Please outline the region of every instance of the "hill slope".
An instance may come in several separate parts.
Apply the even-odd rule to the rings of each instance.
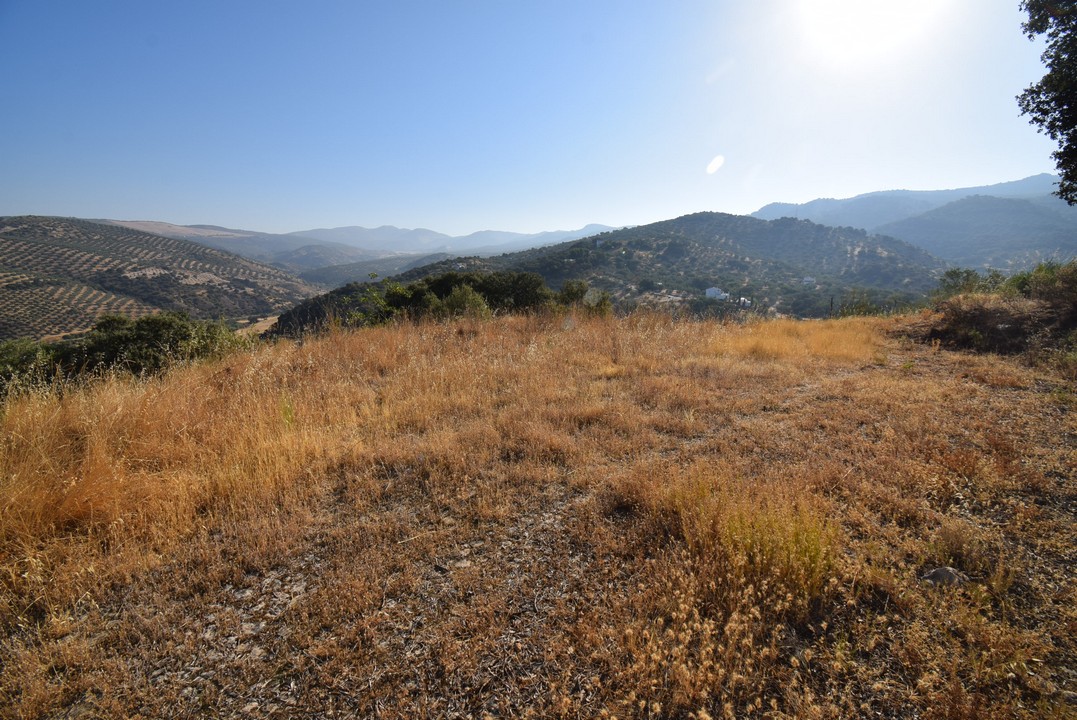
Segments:
[[[786,203],[770,203],[751,215],[761,219],[777,219],[783,217],[806,219],[825,225],[858,227],[871,231],[885,224],[912,217],[955,201],[974,195],[986,195],[994,197],[1037,197],[1050,195],[1056,188],[1057,177],[1049,174],[1041,174],[1021,180],[986,186],[927,191],[891,190],[868,193],[845,199],[822,198],[800,204]]]
[[[1052,204],[1029,199],[992,197],[976,195],[959,200],[916,216],[884,225],[878,231],[906,240],[949,262],[966,267],[988,267],[1006,270],[1026,269],[1048,259],[1066,260],[1077,255],[1077,211],[1056,198]]]
[[[23,337],[39,338],[85,330],[102,314],[112,311],[135,317],[163,310],[185,311],[195,317],[214,318],[272,314],[316,292],[312,286],[277,269],[215,249],[184,240],[167,238],[123,227],[67,218],[25,216],[0,218],[0,307],[4,314],[0,326],[0,339]]]
[[[874,233],[889,235],[918,246],[949,262],[970,267],[989,267],[1014,271],[1028,269],[1045,259],[1065,260],[1077,255],[1077,211],[1053,195],[1057,178],[1047,173],[1018,181],[989,186],[933,191],[887,191],[870,193],[846,199],[820,199],[802,204],[773,203],[752,214],[762,219],[794,217],[828,225],[858,227]]]
[[[936,273],[945,265],[922,250],[892,238],[872,236],[851,228],[832,228],[789,218],[769,221],[720,213],[698,213],[667,221],[603,233],[587,239],[487,259],[471,258],[446,261],[406,272],[398,279],[405,281],[448,270],[512,270],[538,273],[555,289],[568,280],[583,280],[614,295],[619,301],[647,300],[647,293],[655,289],[698,295],[712,285],[734,294],[752,298],[779,311],[812,316],[824,312],[831,297],[859,288],[874,291],[877,296],[912,299],[933,289]]]

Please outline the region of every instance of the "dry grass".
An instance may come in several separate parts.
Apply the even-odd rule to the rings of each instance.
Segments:
[[[726,325],[639,315],[620,320],[532,316],[380,328],[264,347],[141,382],[120,378],[9,398],[0,415],[0,714],[6,717],[98,716],[587,717],[1072,717],[1077,606],[1073,582],[1073,386],[999,358],[955,354],[894,339],[880,319]],[[968,584],[936,589],[918,577],[946,563],[970,576]]]

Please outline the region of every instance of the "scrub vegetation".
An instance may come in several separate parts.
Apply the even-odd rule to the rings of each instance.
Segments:
[[[1051,363],[1068,376],[1077,377],[1077,259],[1064,263],[1042,263],[1031,270],[1007,277],[996,271],[981,274],[971,270],[953,269],[944,274],[939,291],[940,297],[923,328],[926,338],[950,347],[1023,356],[1028,360]]]
[[[620,318],[581,310],[487,317],[480,313],[358,328],[241,348],[218,358],[137,377],[121,371],[79,383],[61,380],[8,394],[0,411],[0,713],[4,717],[655,717],[875,717],[972,718],[1072,716],[1077,680],[1074,520],[1074,385],[1051,366],[909,340],[928,316],[823,320],[689,321],[643,312]],[[954,585],[922,580],[938,567],[954,567]]]

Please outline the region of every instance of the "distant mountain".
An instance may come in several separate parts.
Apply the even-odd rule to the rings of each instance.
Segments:
[[[881,226],[878,231],[906,240],[949,262],[966,267],[988,267],[1008,271],[1026,269],[1046,260],[1066,260],[1077,256],[1077,209],[1054,197],[1029,199],[1007,198],[976,195],[958,200],[918,215]]]
[[[417,267],[449,259],[457,256],[447,253],[426,254],[403,254],[352,263],[319,267],[299,273],[299,277],[311,283],[333,288],[353,282],[366,282],[372,273],[380,277],[386,277],[402,273]]]
[[[310,238],[293,234],[276,234],[206,225],[183,226],[154,221],[133,221],[101,220],[100,222],[117,225],[172,238],[187,240],[262,262],[274,264],[290,271],[302,270],[333,264],[354,262],[379,257],[381,253],[366,251],[349,244],[324,241],[315,241]]]
[[[550,231],[530,234],[499,231],[481,231],[463,236],[451,236],[428,229],[407,229],[389,226],[370,229],[358,226],[313,229],[284,234],[276,234],[206,225],[181,226],[157,221],[99,221],[174,238],[188,240],[277,266],[288,271],[313,277],[340,278],[340,283],[366,279],[369,272],[398,272],[399,268],[433,254],[461,255],[495,255],[579,238],[612,229],[608,226],[593,224],[571,231]],[[319,269],[354,264],[354,273],[346,268],[318,273]]]
[[[971,267],[992,267],[1005,270],[1023,270],[1045,259],[1066,259],[1077,255],[1077,211],[1053,195],[1057,182],[1056,175],[1042,174],[1021,180],[988,186],[934,191],[885,191],[866,194],[847,199],[821,199],[798,205],[772,202],[752,215],[762,219],[797,217],[828,225],[856,227],[875,233],[890,235],[916,245],[953,264]]]
[[[278,269],[210,247],[185,240],[160,236],[121,226],[68,218],[24,216],[0,218],[0,339],[28,337],[37,339],[86,330],[104,313],[118,313],[135,317],[163,310],[185,311],[197,318],[213,319],[271,315],[317,292],[317,288]]]
[[[570,240],[613,229],[607,226],[592,224],[580,229],[571,231],[552,231],[530,234],[499,231],[481,231],[463,236],[451,236],[428,229],[407,229],[390,226],[383,226],[372,229],[356,226],[298,231],[290,236],[308,238],[326,242],[336,242],[383,254],[394,253],[420,253],[427,254],[435,252],[482,254],[494,254]]]
[[[1020,180],[985,186],[945,190],[923,191],[893,190],[873,192],[846,199],[818,199],[802,204],[770,203],[751,215],[755,217],[768,220],[784,217],[794,217],[836,227],[847,226],[873,231],[885,224],[911,217],[966,197],[977,195],[1010,198],[1030,198],[1050,195],[1056,189],[1058,177],[1048,174],[1041,174]]]
[[[896,239],[869,235],[860,229],[827,227],[808,221],[789,218],[767,221],[749,217],[707,212],[623,230],[609,231],[580,240],[490,258],[457,258],[414,269],[396,277],[401,283],[450,270],[513,270],[539,273],[551,287],[558,288],[567,280],[584,280],[594,287],[608,291],[621,303],[646,302],[700,296],[707,287],[717,287],[738,296],[751,297],[766,308],[797,315],[820,315],[828,311],[830,298],[862,293],[879,302],[893,302],[916,299],[933,289],[944,264],[923,250]]]
[[[320,243],[307,245],[291,250],[274,253],[271,264],[299,275],[306,271],[323,268],[330,266],[339,266],[359,262],[371,262],[377,259],[378,255],[361,249],[337,243]]]
[[[465,236],[454,238],[454,248],[459,252],[466,252],[477,255],[493,255],[549,245],[591,236],[615,229],[609,226],[597,224],[590,224],[580,229],[571,231],[550,231],[533,234],[526,234],[497,231],[481,231]]]
[[[453,237],[428,229],[407,229],[390,226],[383,226],[371,229],[358,226],[343,227],[314,229],[294,232],[289,236],[342,244],[363,249],[373,253],[424,253],[448,250]]]

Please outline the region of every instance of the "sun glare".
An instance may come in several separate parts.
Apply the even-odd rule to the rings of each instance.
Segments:
[[[807,53],[813,58],[826,64],[851,69],[890,58],[908,48],[934,25],[934,19],[947,3],[937,0],[903,0],[897,3],[890,0],[799,0],[797,7]]]

